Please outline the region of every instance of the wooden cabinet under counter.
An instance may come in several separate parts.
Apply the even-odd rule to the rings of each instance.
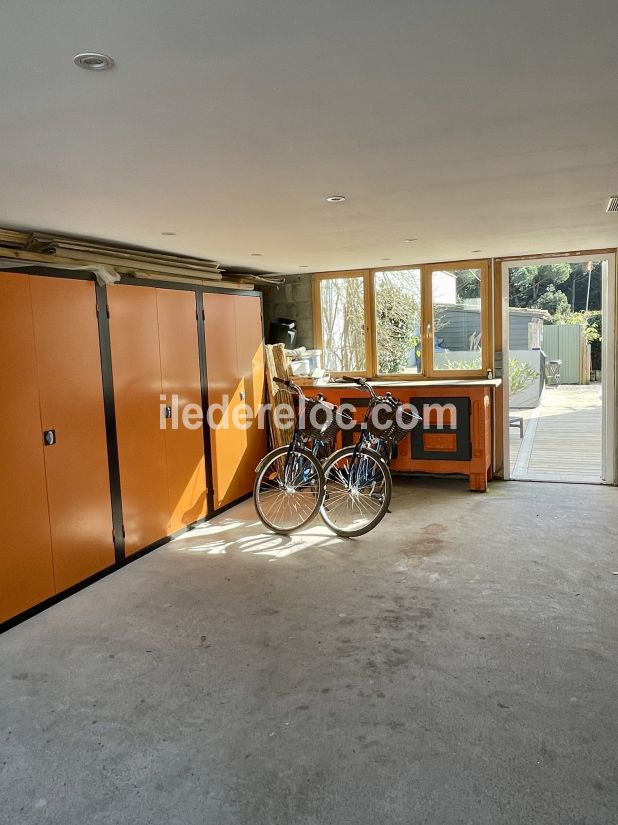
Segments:
[[[461,474],[468,477],[470,490],[485,492],[492,477],[493,457],[493,393],[502,382],[498,379],[482,380],[457,380],[401,382],[370,382],[378,394],[389,392],[404,403],[413,405],[423,419],[397,446],[391,469],[395,473]],[[319,388],[326,400],[336,404],[352,404],[356,408],[355,417],[360,425],[369,399],[367,394],[353,384],[332,383]],[[353,430],[341,434],[340,438],[343,444],[350,443],[356,437]]]

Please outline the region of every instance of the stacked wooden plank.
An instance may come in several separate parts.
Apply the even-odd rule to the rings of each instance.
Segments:
[[[293,409],[294,400],[291,392],[285,387],[272,380],[276,377],[283,379],[288,379],[288,362],[285,352],[284,344],[275,344],[266,346],[266,381],[268,400],[270,405],[269,414],[269,423],[272,447],[287,446],[291,441],[295,425],[293,420],[288,422],[284,416],[280,421],[275,415],[275,411],[278,405],[288,405]]]

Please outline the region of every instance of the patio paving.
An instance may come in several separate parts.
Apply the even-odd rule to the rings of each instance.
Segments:
[[[602,483],[602,416],[601,383],[594,383],[589,385],[566,385],[545,388],[540,406],[532,410],[513,410],[512,415],[524,417],[524,432],[522,440],[518,429],[510,427],[510,443],[511,477],[518,480],[543,481],[557,481],[587,483]]]

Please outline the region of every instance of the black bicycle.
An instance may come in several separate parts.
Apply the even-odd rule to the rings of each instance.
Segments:
[[[410,431],[420,416],[404,409],[401,401],[388,392],[383,396],[379,396],[365,378],[343,378],[354,383],[370,394],[370,401],[361,426],[360,436],[356,444],[333,452],[324,463],[325,495],[321,510],[321,515],[327,526],[340,536],[353,537],[362,535],[370,531],[381,521],[388,510],[392,492],[390,465],[396,446]]]
[[[289,445],[277,448],[268,453],[257,467],[254,488],[254,500],[259,519],[269,528],[277,533],[286,535],[305,526],[317,515],[324,500],[325,492],[325,476],[321,465],[333,453],[336,437],[342,426],[352,422],[351,417],[340,411],[320,394],[315,399],[307,398],[300,387],[292,381],[276,378],[276,382],[286,387],[298,397],[298,413],[293,436]]]

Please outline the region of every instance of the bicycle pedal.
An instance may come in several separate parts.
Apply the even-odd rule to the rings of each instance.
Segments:
[[[389,507],[387,510],[388,515],[389,514],[393,512],[392,511]]]

